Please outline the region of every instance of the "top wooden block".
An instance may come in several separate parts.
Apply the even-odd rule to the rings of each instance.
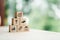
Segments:
[[[16,18],[24,17],[23,16],[23,12],[16,12],[15,17]]]

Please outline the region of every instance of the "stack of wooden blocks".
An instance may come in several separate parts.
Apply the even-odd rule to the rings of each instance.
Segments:
[[[26,23],[26,18],[23,18],[23,12],[20,12],[15,14],[15,18],[12,18],[12,23],[13,24],[9,25],[9,32],[18,32],[21,31],[19,32],[29,31],[28,23],[27,25]]]

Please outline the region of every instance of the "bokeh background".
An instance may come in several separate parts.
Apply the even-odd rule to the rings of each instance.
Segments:
[[[18,12],[22,11],[24,13],[24,17],[25,15],[29,20],[29,27],[32,28],[36,29],[43,30],[51,31],[60,32],[60,0],[5,0],[5,12],[4,25],[7,26],[10,24],[11,24],[11,20],[14,16],[16,11]]]

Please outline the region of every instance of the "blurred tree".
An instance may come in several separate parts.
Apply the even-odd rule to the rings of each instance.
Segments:
[[[16,10],[16,0],[6,0],[5,3],[5,16],[4,25],[8,25],[12,23],[9,22],[12,20],[10,20],[12,16],[13,18]]]
[[[31,0],[23,0],[23,5],[24,5],[22,10],[24,13],[24,15],[29,15],[31,11]]]

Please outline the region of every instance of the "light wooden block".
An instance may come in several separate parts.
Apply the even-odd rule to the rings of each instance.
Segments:
[[[19,24],[26,24],[26,20],[22,18],[21,18],[19,22]]]
[[[29,25],[25,23],[21,25],[23,25],[24,26],[23,31],[29,31]]]
[[[23,30],[25,31],[29,31],[29,26],[27,25],[25,26],[24,26]]]
[[[26,19],[22,18],[21,21],[21,23],[25,23],[26,21]]]
[[[17,32],[17,25],[9,25],[9,32]]]
[[[21,24],[20,27],[22,27],[20,31],[29,31],[29,28],[27,24],[25,23],[23,24]]]
[[[15,15],[16,19],[17,18],[23,17],[23,12],[17,12]]]
[[[18,25],[18,33],[19,31],[22,32],[23,30],[23,25]]]
[[[25,26],[29,25],[25,23],[27,22],[23,23],[22,23],[19,25]]]
[[[19,18],[12,18],[12,25],[19,25],[19,20],[20,22]]]

